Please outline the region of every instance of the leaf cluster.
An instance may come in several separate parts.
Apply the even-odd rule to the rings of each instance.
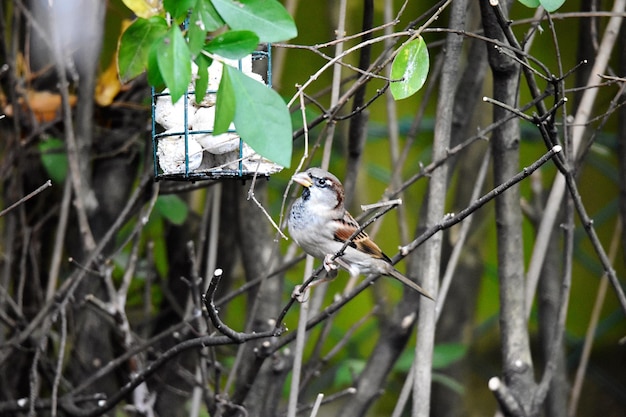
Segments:
[[[251,0],[236,2],[229,0],[206,0],[164,1],[162,5],[147,7],[144,1],[125,0],[125,4],[139,17],[125,30],[120,39],[117,53],[118,71],[122,82],[127,82],[146,72],[149,83],[155,87],[166,86],[173,102],[177,101],[192,88],[197,102],[201,102],[207,93],[210,66],[214,60],[220,61],[226,70],[222,71],[216,111],[216,134],[224,133],[233,120],[242,139],[261,155],[288,168],[291,157],[291,126],[289,114],[281,97],[274,91],[261,85],[228,65],[224,65],[224,59],[239,60],[251,54],[260,44],[288,40],[298,35],[295,23],[283,6],[275,0]]]

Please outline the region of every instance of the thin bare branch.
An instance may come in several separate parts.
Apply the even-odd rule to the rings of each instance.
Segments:
[[[0,218],[15,208],[19,206],[32,198],[46,189],[52,186],[51,180],[49,180],[35,190],[9,206],[0,212]]]
[[[551,159],[563,149],[557,145],[532,164],[504,183],[491,190],[491,191],[475,201],[459,213],[452,215],[448,215],[439,223],[429,228],[416,239],[409,244],[401,248],[400,253],[402,257],[407,255],[431,236],[439,231],[450,227],[460,222],[476,210],[509,188],[530,175],[540,167]]]

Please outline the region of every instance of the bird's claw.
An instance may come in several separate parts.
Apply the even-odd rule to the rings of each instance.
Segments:
[[[309,299],[309,287],[305,288],[304,292],[301,291],[301,285],[296,285],[293,291],[291,296],[300,303],[303,303]]]
[[[330,274],[332,272],[337,270],[338,266],[334,258],[334,255],[328,254],[327,254],[324,259],[323,265],[325,270]]]

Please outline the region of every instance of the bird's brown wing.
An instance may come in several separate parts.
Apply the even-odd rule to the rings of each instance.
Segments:
[[[388,262],[391,262],[374,241],[370,239],[368,235],[364,231],[360,231],[351,241],[350,246],[362,252],[370,255],[375,258],[382,259]],[[343,218],[337,220],[340,225],[334,233],[334,240],[344,243],[349,239],[360,226],[347,211],[343,217]]]
[[[389,263],[389,267],[385,274],[395,278],[407,286],[428,298],[434,301],[434,298],[420,286],[403,275],[392,266],[391,261],[388,256],[384,254],[374,241],[370,239],[368,235],[364,231],[360,231],[353,239],[350,246],[360,251],[368,254],[375,258],[384,260]],[[347,211],[343,218],[336,221],[340,224],[334,234],[334,240],[344,243],[349,239],[360,226]]]

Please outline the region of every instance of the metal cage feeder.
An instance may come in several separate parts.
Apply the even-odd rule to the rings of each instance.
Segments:
[[[195,101],[195,78],[191,83],[186,94],[176,103],[172,103],[168,89],[158,92],[152,87],[152,100],[151,104],[152,116],[152,142],[155,180],[197,181],[201,180],[246,179],[254,177],[268,177],[273,173],[280,171],[282,167],[258,155],[239,137],[232,123],[227,132],[219,135],[213,135],[216,96],[223,67],[215,62],[209,68],[209,82],[205,97],[199,104]],[[271,88],[271,48],[269,44],[240,61],[225,60],[227,64],[231,64],[248,75]],[[253,71],[253,67],[263,67],[261,71]]]

